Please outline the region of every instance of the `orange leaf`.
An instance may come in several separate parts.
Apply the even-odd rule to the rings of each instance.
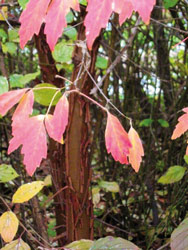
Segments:
[[[143,148],[142,143],[138,134],[135,129],[131,126],[131,127],[128,133],[129,140],[131,141],[132,147],[129,151],[129,162],[132,166],[135,171],[138,172],[140,167],[140,164],[142,160],[142,156],[144,156],[144,152]]]
[[[132,146],[127,133],[122,126],[118,119],[114,116],[108,112],[107,123],[105,134],[105,140],[106,144],[107,152],[112,154],[113,158],[123,164],[128,164],[127,157],[128,154],[129,156],[129,151],[131,147]]]
[[[63,142],[62,137],[66,127],[68,123],[68,119],[69,105],[67,98],[64,94],[58,102],[55,108],[53,116],[52,115],[48,115],[45,119],[45,125],[49,136],[60,143],[62,143]]]
[[[188,130],[188,108],[184,108],[183,111],[187,114],[182,115],[178,120],[178,124],[176,126],[175,131],[174,129],[173,134],[171,138],[173,140],[179,137]]]
[[[4,93],[1,95],[0,96],[0,114],[3,116],[18,102],[28,89],[26,87],[25,89],[15,90]]]

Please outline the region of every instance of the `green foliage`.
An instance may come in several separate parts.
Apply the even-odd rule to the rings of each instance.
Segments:
[[[108,236],[109,237],[102,238],[94,242],[93,246],[88,250],[107,250],[105,249],[112,250],[128,249],[135,250],[139,250],[139,248],[135,245],[129,241],[126,240],[121,238],[116,238]]]
[[[11,88],[19,87],[20,88],[24,88],[26,84],[27,84],[31,81],[35,79],[40,75],[40,72],[35,72],[37,73],[32,73],[24,75],[18,74],[16,74],[10,75],[10,80],[9,78]]]
[[[10,53],[8,54],[15,55],[16,54],[17,48],[16,44],[12,42],[7,42],[3,44],[2,45],[2,49],[5,54]]]
[[[0,94],[2,94],[8,91],[8,82],[6,78],[7,77],[0,76]]]
[[[73,45],[66,43],[65,39],[64,41],[63,39],[61,42],[56,45],[54,50],[52,54],[55,61],[57,62],[64,63],[71,62],[72,56],[73,51],[74,49]]]
[[[69,39],[73,40],[73,41],[77,39],[77,31],[74,27],[68,26],[66,26],[68,27],[64,29],[64,33],[63,34],[67,36]]]
[[[49,106],[49,105],[51,102],[54,95],[56,94],[57,90],[55,86],[51,84],[47,83],[43,83],[35,86],[34,91],[35,101],[44,106]],[[56,105],[58,101],[61,97],[62,96],[60,92],[58,92],[54,100],[53,101],[52,105]],[[49,89],[43,89],[43,87],[49,87]]]
[[[139,124],[140,127],[148,127],[153,123],[153,119],[147,118],[149,119],[146,119],[142,120]]]
[[[161,119],[158,119],[159,124],[163,127],[165,128],[169,127],[169,123],[165,120]]]
[[[114,193],[119,192],[119,186],[117,182],[112,182],[104,181],[100,181],[99,183],[99,187],[105,189],[106,191],[113,192]]]
[[[106,58],[99,56],[97,56],[96,67],[102,69],[106,69],[108,65],[108,60]]]
[[[70,243],[72,244],[70,244],[65,247],[71,250],[89,250],[92,245],[93,245],[93,241],[89,240],[79,240],[81,241],[77,241]]]
[[[18,0],[18,2],[23,9],[25,9],[26,5],[29,1],[30,0]]]
[[[187,165],[188,163],[188,155],[185,155],[184,158],[185,161]]]
[[[2,164],[1,166],[0,164],[0,183],[5,183],[10,181],[18,177],[19,176],[15,170],[13,169],[11,165]]]
[[[179,166],[172,166],[172,168],[171,166],[163,176],[159,178],[158,183],[165,184],[169,184],[174,183],[180,181],[183,177],[185,173],[186,169],[185,167]]]
[[[167,9],[171,7],[173,7],[177,4],[179,0],[164,0],[164,7]]]

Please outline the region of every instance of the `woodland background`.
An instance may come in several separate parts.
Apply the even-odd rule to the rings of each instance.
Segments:
[[[92,74],[97,83],[106,73],[106,69],[117,57],[121,59],[109,76],[103,82],[101,88],[103,92],[120,111],[133,119],[133,123],[142,140],[145,151],[145,156],[138,174],[129,166],[123,166],[114,160],[106,151],[104,138],[105,124],[105,116],[95,105],[91,104],[90,109],[89,146],[87,159],[92,169],[92,188],[94,208],[94,239],[109,235],[118,236],[130,240],[143,249],[157,249],[167,243],[173,231],[187,215],[188,203],[187,163],[184,159],[187,135],[172,142],[171,136],[182,109],[188,105],[188,58],[187,54],[188,46],[188,40],[177,44],[188,37],[188,2],[184,0],[176,1],[158,0],[151,15],[150,25],[145,25],[142,21],[138,23],[138,17],[136,13],[120,27],[118,23],[118,14],[113,14],[106,29],[102,31],[91,53],[97,59],[92,68]],[[60,75],[67,79],[71,79],[75,73],[75,68],[80,62],[77,51],[82,45],[77,41],[82,39],[83,24],[82,19],[85,14],[85,6],[82,0],[81,13],[71,12],[66,16],[69,24],[52,53],[46,43],[42,27],[39,36],[34,37],[23,50],[20,49],[18,33],[20,12],[26,1],[4,1],[0,6],[8,9],[7,21],[1,14],[0,30],[0,94],[11,88],[33,87],[41,82],[53,84],[62,81],[54,75]],[[53,242],[59,240],[58,226],[56,228],[55,212],[58,201],[54,200],[45,203],[53,192],[53,187],[48,179],[49,185],[40,194],[25,205],[17,205],[12,208],[24,225],[39,239],[38,233],[45,239],[49,239]],[[0,196],[10,204],[12,195],[20,184],[32,180],[26,175],[19,150],[8,157],[7,153],[8,143],[11,137],[11,129],[10,125],[11,111],[7,116],[0,119],[0,164],[11,164],[19,175],[15,180],[5,183],[0,183]],[[32,179],[42,179],[51,174],[50,160],[44,160]],[[162,183],[158,182],[159,178],[172,166],[186,166],[184,173],[175,172]],[[38,102],[35,106],[35,114],[47,111],[45,95],[38,97]],[[103,105],[107,105],[106,100],[95,88],[91,96]],[[118,112],[109,106],[111,112],[120,119],[126,129],[129,125],[126,119],[122,118]],[[22,237],[33,249],[37,249],[35,243],[25,232]],[[7,210],[0,200],[0,214]],[[94,87],[90,81],[89,91]],[[99,45],[99,50],[95,54],[95,48]],[[54,161],[62,161],[57,156]],[[119,52],[128,45],[121,54]],[[180,174],[180,181],[176,178]],[[130,39],[135,31],[134,38]],[[69,84],[66,80],[65,84]]]

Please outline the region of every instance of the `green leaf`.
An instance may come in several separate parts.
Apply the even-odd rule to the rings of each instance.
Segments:
[[[185,161],[187,165],[188,163],[188,155],[185,155],[184,158]]]
[[[48,230],[47,228],[48,236],[51,237],[55,237],[56,236],[56,232],[54,228],[55,228],[56,224],[56,223],[55,219],[52,219],[48,225]]]
[[[153,123],[153,119],[147,118],[149,119],[145,119],[140,122],[139,126],[142,127],[148,127]]]
[[[10,80],[9,78],[11,88],[19,87],[20,88],[24,88],[26,84],[35,79],[36,79],[36,77],[40,75],[40,72],[35,72],[37,73],[31,73],[24,75],[18,74],[14,74],[10,76]]]
[[[102,238],[94,242],[93,246],[88,250],[115,250],[126,249],[135,250],[139,250],[139,248],[134,244],[129,241],[126,240],[121,238],[116,238],[109,236],[108,237]]]
[[[158,119],[158,123],[159,122],[161,126],[166,128],[169,127],[169,123],[165,120],[161,119]]]
[[[0,31],[0,38],[4,39],[2,40],[5,41],[8,37],[8,36],[6,32],[1,28]]]
[[[67,36],[69,38],[73,40],[76,40],[77,38],[77,31],[74,27],[70,26],[69,26],[64,29],[64,33],[63,34]]]
[[[0,183],[5,183],[10,181],[18,177],[19,176],[15,170],[13,169],[11,165],[2,164],[1,166],[0,164]]]
[[[188,218],[185,218],[180,224],[173,232],[171,236],[171,242],[170,247],[171,245],[171,250],[188,250]]]
[[[87,6],[87,0],[79,0],[79,3],[85,6]]]
[[[164,0],[164,7],[167,9],[171,7],[173,7],[177,4],[179,0]]]
[[[75,241],[65,247],[71,250],[89,250],[92,245],[93,245],[93,241],[89,240],[78,240],[80,241]]]
[[[119,186],[117,182],[112,182],[104,181],[100,181],[99,183],[99,187],[103,188],[107,191],[112,192],[116,193],[114,192],[119,192]]]
[[[19,42],[19,37],[18,30],[16,29],[10,29],[12,30],[8,30],[9,41],[12,42]]]
[[[98,187],[93,187],[92,190],[92,201],[94,205],[95,208],[96,206],[100,201],[100,188]]]
[[[169,184],[174,183],[180,181],[183,177],[185,173],[186,169],[185,167],[179,166],[174,166],[170,167],[164,175],[159,178],[158,183],[165,184]]]
[[[68,23],[72,23],[74,20],[74,16],[71,10],[66,16],[66,22]]]
[[[5,52],[5,54],[8,53],[12,55],[16,54],[17,50],[17,47],[15,43],[11,42],[7,42],[4,44],[2,44],[2,48],[4,54]]]
[[[54,50],[52,54],[55,61],[58,62],[63,63],[70,62],[72,58],[73,49],[74,49],[72,45],[68,45],[65,41],[63,41],[61,42],[56,45]]]
[[[26,8],[26,4],[30,1],[28,0],[18,0],[19,5],[24,9]]]
[[[106,69],[108,65],[108,60],[106,58],[99,56],[97,56],[96,64],[96,68],[97,67],[101,69]]]
[[[2,94],[6,92],[8,92],[8,82],[6,78],[7,77],[0,76],[0,94]]]
[[[50,103],[53,97],[57,91],[57,89],[55,85],[50,84],[46,83],[42,83],[35,86],[33,90],[34,90],[35,101],[44,106],[49,106]],[[52,105],[56,105],[60,98],[61,98],[62,94],[59,92],[56,96],[54,100]],[[42,88],[45,87],[50,87],[55,89],[38,89],[37,91],[37,88]]]

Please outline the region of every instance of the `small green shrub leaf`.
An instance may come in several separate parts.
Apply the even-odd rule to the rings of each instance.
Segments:
[[[134,244],[127,240],[120,238],[116,238],[109,236],[108,237],[102,238],[94,242],[93,246],[88,250],[117,250],[124,249],[139,250],[139,248]]]
[[[117,182],[112,182],[104,181],[100,181],[99,183],[99,187],[103,188],[107,191],[117,193],[115,192],[119,192],[119,186]]]
[[[42,83],[35,86],[34,91],[35,101],[44,106],[49,106],[50,103],[53,97],[57,91],[57,89],[55,85],[50,84],[46,83]],[[60,98],[61,98],[62,94],[59,92],[56,96],[54,100],[52,105],[56,105]],[[50,89],[40,89],[44,87],[46,87]],[[49,88],[50,86],[52,89]],[[39,88],[38,90],[36,89]]]
[[[174,183],[180,181],[183,177],[185,173],[186,169],[185,167],[179,166],[174,166],[170,167],[164,175],[159,178],[158,183],[165,184],[169,184]]]
[[[0,164],[0,183],[5,183],[10,181],[18,177],[19,176],[15,170],[13,169],[11,165],[2,164],[1,166]]]
[[[89,240],[79,240],[81,241],[77,241],[70,243],[72,244],[70,244],[65,247],[71,250],[89,250],[92,245],[93,245],[93,241]]]

